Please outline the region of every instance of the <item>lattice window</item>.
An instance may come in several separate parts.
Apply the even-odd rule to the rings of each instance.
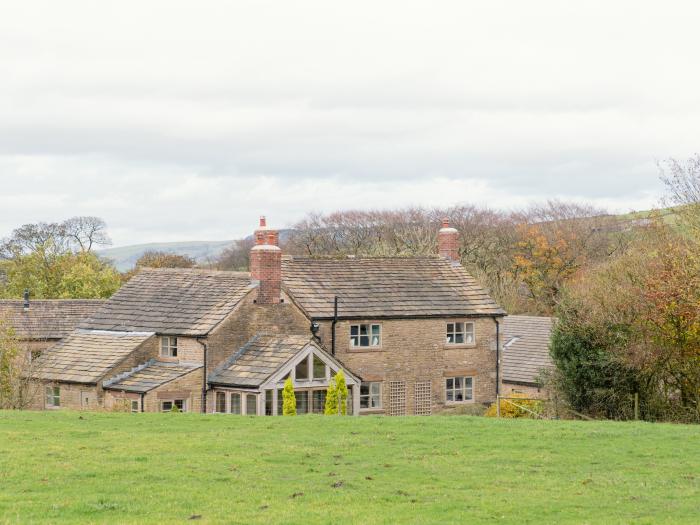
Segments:
[[[415,382],[415,415],[431,415],[432,403],[432,385],[430,381]]]
[[[398,416],[406,414],[406,385],[404,381],[389,381],[389,416]]]

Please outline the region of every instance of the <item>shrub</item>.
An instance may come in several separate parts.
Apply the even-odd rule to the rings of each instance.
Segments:
[[[126,399],[115,399],[113,403],[110,412],[117,412],[126,413],[131,411],[131,407],[130,400]]]
[[[338,371],[338,372],[335,376],[335,382],[337,386],[337,402],[339,406],[341,415],[347,415],[347,406],[348,390],[344,375],[342,371]]]
[[[324,410],[324,415],[338,415],[338,391],[336,382],[335,378],[331,378],[327,391],[326,396]]]
[[[294,393],[294,389],[291,377],[288,377],[284,384],[283,393],[283,415],[286,416],[296,415],[296,398]]]
[[[505,418],[534,418],[542,412],[542,401],[527,399],[500,399],[500,417]],[[498,417],[497,404],[493,403],[486,411],[484,415],[487,417]],[[527,396],[523,394],[511,394],[509,398],[526,398]]]

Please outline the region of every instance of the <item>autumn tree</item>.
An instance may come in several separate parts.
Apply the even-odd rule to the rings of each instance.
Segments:
[[[635,246],[619,256],[600,265],[568,286],[563,299],[557,306],[557,322],[553,333],[551,351],[558,373],[554,383],[577,410],[619,418],[632,418],[632,398],[636,395],[641,404],[642,418],[700,421],[700,258],[694,245],[655,218],[651,225],[641,234]]]
[[[513,256],[513,270],[516,276],[525,286],[531,301],[531,312],[550,316],[557,304],[563,286],[580,271],[625,252],[634,238],[634,233],[621,224],[619,219],[593,207],[557,201],[551,201],[543,205],[534,206],[525,211],[515,215],[517,222],[517,239]]]
[[[29,351],[18,337],[9,319],[0,315],[0,409],[20,409],[27,408],[36,394],[38,389],[37,383],[31,380],[32,362]]]

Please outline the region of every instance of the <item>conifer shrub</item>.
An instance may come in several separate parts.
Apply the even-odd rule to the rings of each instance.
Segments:
[[[296,399],[292,382],[291,377],[288,377],[284,384],[283,393],[283,415],[288,416],[297,415],[296,406]]]
[[[324,410],[324,415],[338,415],[338,390],[335,378],[331,378],[327,391],[326,396]]]
[[[345,378],[343,373],[341,369],[335,376],[335,380],[337,387],[337,402],[339,406],[340,410],[339,411],[341,415],[347,415],[347,406],[348,390]]]

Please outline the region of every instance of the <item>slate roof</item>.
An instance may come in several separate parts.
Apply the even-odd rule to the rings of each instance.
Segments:
[[[463,267],[438,256],[418,257],[354,258],[283,258],[283,286],[291,297],[312,319],[332,319],[334,295],[339,297],[339,318],[379,318],[505,315],[504,311],[466,271]]]
[[[39,379],[94,384],[102,377],[154,334],[139,332],[112,332],[81,330],[75,330],[71,335],[43,353],[36,359],[32,375]]]
[[[67,336],[80,322],[89,317],[106,303],[106,300],[99,299],[93,300],[78,300],[74,299],[64,300],[31,300],[29,309],[25,312],[23,308],[24,300],[0,300],[0,318],[6,317],[14,328],[17,335],[20,339],[33,340],[56,340]]]
[[[131,371],[105,381],[103,385],[105,389],[140,393],[147,392],[166,383],[178,378],[193,371],[203,367],[203,365],[198,363],[184,363],[164,362],[153,359]]]
[[[554,367],[549,352],[549,345],[554,318],[549,317],[517,316],[506,316],[503,322],[505,344],[503,350],[503,381],[508,382],[531,384],[537,384],[541,370]]]
[[[198,336],[206,335],[223,320],[253,287],[248,274],[240,272],[187,269],[157,269],[145,268],[123,285],[91,319],[78,326],[85,329],[120,331],[146,331],[169,335]]]
[[[209,377],[209,383],[224,385],[250,387],[257,387],[262,384],[283,365],[312,342],[307,335],[288,335],[284,336],[266,335],[257,335],[237,352],[216,369]]]

